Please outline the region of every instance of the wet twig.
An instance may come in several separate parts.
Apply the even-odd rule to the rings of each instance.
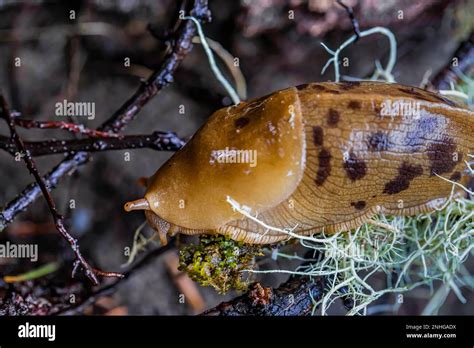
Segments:
[[[347,13],[353,27],[353,30],[356,36],[356,38],[355,42],[357,42],[360,38],[360,28],[358,20],[355,17],[354,12],[352,7],[347,5],[342,2],[342,0],[337,0],[337,3],[345,9]]]
[[[191,50],[193,46],[192,39],[196,33],[195,25],[191,21],[183,22],[178,19],[179,24],[173,23],[172,28],[177,27],[176,35],[177,39],[165,57],[159,68],[138,88],[137,92],[118,109],[98,130],[105,132],[119,132],[134,119],[141,109],[145,105],[162,89],[168,85],[173,81],[173,75],[183,59]],[[16,215],[23,211],[38,198],[41,192],[37,183],[32,183],[25,188],[18,196],[4,206],[3,210],[0,214],[0,230],[12,221]],[[86,163],[89,158],[89,154],[82,151],[69,156],[61,162],[42,178],[49,188],[54,188],[57,184],[60,178],[75,171],[78,167]],[[210,20],[210,13],[207,0],[194,0],[194,4],[189,14],[204,22]]]
[[[39,172],[32,156],[26,147],[23,141],[19,136],[16,130],[14,119],[11,115],[4,97],[0,94],[0,117],[6,121],[11,135],[11,139],[19,150],[24,154],[22,157],[28,169],[35,179],[47,203],[49,209],[54,221],[56,229],[60,234],[69,244],[76,257],[73,275],[80,265],[86,275],[96,286],[98,283],[97,275],[106,276],[120,277],[120,275],[116,273],[111,273],[94,270],[81,254],[79,246],[76,239],[71,236],[64,225],[63,217],[59,213],[56,207],[56,205],[49,191],[45,182]]]
[[[299,277],[291,278],[277,289],[265,288],[258,283],[253,284],[250,290],[245,294],[230,301],[221,303],[216,307],[205,312],[201,315],[208,316],[280,316],[309,315],[313,308],[313,299],[317,301],[322,297],[324,286],[324,279],[318,278],[313,280],[308,277]]]
[[[166,57],[159,68],[145,81],[143,82],[133,96],[118,109],[111,118],[102,125],[98,130],[110,130],[114,132],[119,132],[129,123],[133,120],[144,105],[162,89],[173,82],[173,76],[180,63],[193,47],[192,40],[196,34],[196,30],[192,22],[188,21],[181,23],[180,33]],[[207,0],[195,0],[193,9],[190,11],[190,15],[202,22],[210,21],[210,12],[207,5]]]
[[[17,126],[28,129],[63,129],[75,134],[81,134],[90,137],[96,137],[105,138],[114,137],[116,138],[120,136],[116,133],[100,131],[84,127],[82,124],[70,123],[62,121],[41,121],[25,119],[18,118],[14,118],[14,121]]]
[[[459,72],[465,73],[474,66],[474,32],[472,32],[467,40],[461,43],[446,66],[433,78],[431,84],[435,90],[447,90],[451,89],[451,83],[456,84],[459,80]]]
[[[161,151],[176,151],[182,147],[185,142],[174,133],[157,131],[149,135],[134,135],[114,137],[65,140],[59,140],[37,141],[24,142],[25,148],[29,151],[31,156],[35,157],[62,153],[67,154],[79,152],[97,152],[113,150],[133,149],[148,148]],[[19,153],[17,146],[7,137],[0,135],[0,148],[15,156]]]
[[[36,200],[42,192],[36,182],[33,182],[26,187],[16,198],[6,204],[0,214],[0,231],[6,227],[19,213],[27,209],[28,206]],[[61,178],[69,173],[73,172],[81,165],[87,162],[89,157],[88,152],[80,152],[72,156],[68,156],[68,158],[60,163],[49,173],[42,178],[49,189],[55,188]]]
[[[49,192],[58,182],[63,175],[72,173],[79,166],[87,162],[89,158],[89,153],[82,151],[71,154],[43,177],[38,173],[32,156],[16,132],[14,120],[6,109],[6,102],[3,110],[9,125],[16,148],[21,152],[28,167],[35,177],[36,181],[25,188],[20,195],[6,205],[0,215],[0,230],[13,220],[17,214],[24,210],[43,193],[47,201],[57,229],[62,236],[67,240],[75,254],[76,260],[73,269],[73,275],[81,266],[87,276],[94,284],[98,284],[97,275],[104,276],[121,276],[120,274],[103,272],[93,269],[82,256],[77,245],[77,240],[70,236],[63,224],[62,216],[57,212],[55,204]],[[173,81],[173,75],[183,59],[192,48],[192,39],[195,34],[195,26],[188,21],[182,23],[178,20],[179,24],[174,23],[172,29],[177,25],[177,39],[166,55],[161,65],[147,80],[143,82],[133,96],[128,100],[97,130],[101,132],[111,132],[118,133],[129,123],[133,120],[144,105],[162,89]],[[195,0],[194,5],[189,14],[203,21],[210,20],[210,12],[207,5],[207,0]]]
[[[75,306],[56,313],[56,315],[76,315],[81,314],[87,308],[95,303],[99,298],[113,294],[117,290],[119,285],[121,284],[127,279],[137,270],[144,267],[167,251],[173,249],[175,245],[175,239],[171,238],[166,246],[162,246],[147,253],[138,261],[134,263],[121,273],[124,276],[110,284],[103,286],[90,294],[80,303],[75,304]]]

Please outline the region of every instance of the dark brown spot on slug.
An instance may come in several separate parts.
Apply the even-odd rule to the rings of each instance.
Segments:
[[[331,108],[330,108],[327,115],[327,122],[328,126],[333,127],[337,126],[338,123],[340,119],[340,116],[339,112]]]
[[[303,90],[309,87],[311,85],[307,84],[303,84],[296,86],[296,89],[299,90]]]
[[[329,176],[331,172],[331,168],[330,161],[332,157],[330,152],[327,148],[322,148],[318,155],[319,167],[318,166],[317,176],[315,180],[316,185],[321,186],[326,180]]]
[[[364,209],[366,206],[366,202],[364,201],[358,201],[356,202],[351,202],[351,206],[353,206],[356,208],[354,209],[360,210]]]
[[[316,146],[320,146],[323,145],[323,131],[322,127],[318,126],[314,126],[313,129],[313,142]]]
[[[383,193],[391,194],[395,194],[403,191],[409,188],[411,181],[415,178],[423,174],[423,169],[421,165],[414,165],[407,162],[403,162],[399,169],[399,175],[385,185]]]
[[[381,106],[377,105],[376,104],[373,108],[374,111],[377,117],[382,117],[381,112]]]
[[[234,122],[236,128],[240,129],[244,127],[249,124],[250,120],[248,117],[241,117],[237,119]]]
[[[342,93],[338,90],[328,90],[330,89],[326,90],[326,93],[333,94],[340,94]]]
[[[366,163],[362,160],[358,159],[354,153],[350,151],[349,157],[344,163],[344,169],[345,169],[348,176],[352,181],[355,181],[361,179],[366,175],[367,171],[367,167]]]
[[[340,88],[344,90],[348,90],[359,86],[360,84],[360,82],[356,81],[344,81],[339,83]]]
[[[427,150],[427,155],[430,161],[431,166],[430,169],[430,175],[438,174],[439,175],[452,172],[457,164],[462,160],[462,154],[457,152],[456,145],[452,138],[444,138],[439,142],[431,143]]]
[[[353,100],[351,100],[348,104],[348,108],[355,110],[361,109],[361,103],[357,101]]]
[[[311,89],[318,92],[322,92],[328,90],[325,86],[315,83],[309,83],[305,84],[302,84],[295,87],[298,91],[306,90],[307,89]]]
[[[406,162],[403,162],[399,169],[399,176],[403,179],[409,180],[413,180],[414,178],[423,174],[423,169],[421,165],[416,165],[410,164]]]
[[[368,139],[368,146],[369,150],[374,151],[384,151],[388,149],[389,147],[389,143],[388,136],[386,133],[382,132],[377,132],[372,134],[371,134]]]
[[[455,172],[451,175],[449,179],[456,182],[460,180],[461,178],[461,173],[458,171]]]
[[[326,87],[323,86],[319,84],[312,84],[311,83],[310,88],[317,91],[321,91],[321,92],[326,90]]]

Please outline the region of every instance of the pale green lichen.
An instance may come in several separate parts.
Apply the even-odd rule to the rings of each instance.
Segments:
[[[348,232],[341,232],[328,236],[320,234],[300,239],[301,245],[314,251],[314,255],[324,255],[324,257],[311,259],[295,270],[246,270],[250,273],[283,273],[305,275],[316,277],[326,276],[326,290],[324,296],[314,303],[314,314],[318,308],[321,314],[327,314],[329,307],[338,299],[351,299],[354,304],[347,314],[366,314],[370,304],[387,293],[401,294],[421,285],[425,285],[434,290],[436,281],[440,281],[454,291],[460,300],[464,301],[461,290],[464,285],[474,289],[474,279],[462,265],[474,248],[474,201],[467,199],[458,199],[449,203],[445,209],[412,217],[391,217],[377,216],[375,224],[366,224],[355,230]],[[436,301],[428,304],[426,312],[431,314],[437,311],[448,294],[445,289],[433,297]],[[382,273],[386,275],[387,283],[383,289],[376,289],[370,284],[376,275]],[[389,308],[394,311],[403,303],[399,295],[396,302]]]

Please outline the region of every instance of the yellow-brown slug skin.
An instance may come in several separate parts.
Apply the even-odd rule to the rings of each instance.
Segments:
[[[241,215],[233,210],[230,204],[226,201],[229,196],[241,203],[250,207],[256,212],[262,212],[274,207],[292,194],[301,180],[303,174],[305,154],[305,141],[304,128],[297,93],[292,89],[274,93],[270,96],[216,111],[186,145],[161,167],[151,179],[145,197],[154,213],[171,224],[177,225],[185,229],[213,231],[233,220],[239,219]],[[246,163],[228,163],[225,154],[232,150],[246,151],[248,157]]]
[[[403,85],[368,82],[341,83],[312,83],[276,92],[268,96],[217,111],[185,147],[172,157],[152,178],[145,197],[154,213],[179,228],[181,233],[220,233],[248,243],[263,244],[274,243],[288,238],[287,234],[271,231],[233,211],[225,198],[229,196],[252,209],[253,214],[258,213],[258,219],[266,224],[283,229],[293,228],[294,234],[307,235],[321,231],[332,233],[358,227],[379,212],[390,215],[413,215],[432,210],[446,201],[453,190],[453,185],[438,176],[463,184],[468,180],[465,161],[474,150],[474,113],[434,93]],[[209,163],[210,152],[227,148],[256,150],[258,159],[255,167],[250,167],[248,163]]]

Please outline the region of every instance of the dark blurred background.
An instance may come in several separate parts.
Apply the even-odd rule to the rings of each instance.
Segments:
[[[154,32],[164,32],[175,13],[175,1],[168,0],[17,1],[0,0],[0,89],[13,109],[21,111],[24,117],[40,120],[54,120],[54,104],[62,99],[95,102],[96,119],[92,120],[81,119],[85,126],[95,128],[110,116],[136,89],[140,81],[158,67],[163,54],[164,44],[151,35],[147,28],[150,23]],[[320,44],[323,40],[330,48],[336,48],[352,34],[352,26],[345,11],[332,0],[267,0],[211,1],[212,22],[203,26],[206,35],[219,43],[238,59],[248,87],[248,99],[258,97],[279,89],[308,82],[332,80],[333,76],[331,68],[324,76],[319,73],[329,57]],[[62,180],[53,195],[61,211],[66,217],[71,233],[78,237],[84,253],[93,264],[103,269],[118,270],[125,261],[124,248],[131,245],[134,231],[143,221],[143,214],[123,212],[123,202],[142,196],[144,190],[136,183],[139,177],[151,175],[172,153],[142,149],[111,151],[93,154],[93,161]],[[449,63],[453,53],[474,27],[474,1],[410,0],[346,0],[345,4],[353,6],[362,29],[380,25],[392,30],[398,39],[398,59],[394,72],[397,82],[418,86]],[[196,44],[175,75],[175,82],[144,107],[139,116],[126,130],[124,134],[148,134],[155,130],[170,130],[185,138],[191,135],[213,111],[231,102],[212,74],[201,46]],[[130,314],[190,314],[234,297],[235,293],[220,296],[212,289],[199,287],[204,305],[197,308],[179,302],[179,291],[170,274],[174,257],[164,255],[137,271],[111,295],[102,299],[85,313]],[[53,314],[69,292],[83,293],[84,286],[70,280],[66,270],[39,281],[13,285],[0,284],[0,304],[9,303],[18,310],[15,314]],[[0,234],[0,242],[39,243],[39,264],[62,258],[70,251],[56,231],[44,201],[41,197]],[[349,58],[349,66],[342,69],[342,74],[365,78],[373,72],[375,59],[387,62],[388,40],[376,35],[361,40],[344,51],[342,56]],[[14,198],[32,179],[23,162],[16,162],[8,153],[0,152],[0,205]],[[421,288],[406,296],[398,314],[420,314],[430,297],[430,290]],[[464,289],[468,304],[462,304],[452,295],[441,310],[442,314],[474,314],[474,294]],[[20,134],[28,140],[73,139],[73,135],[63,131],[20,129]],[[30,263],[0,259],[0,274],[18,274],[34,267]],[[63,154],[37,158],[39,169],[43,174],[61,160]],[[265,285],[274,286],[285,280],[284,276],[259,277]],[[261,268],[292,267],[281,260],[262,263]],[[13,67],[14,57],[21,57],[21,67]],[[8,136],[8,130],[2,121],[0,133]],[[288,20],[288,10],[294,10],[295,20]],[[335,313],[344,313],[341,304],[336,304]],[[131,67],[123,67],[125,57],[130,58]],[[69,20],[70,9],[75,11],[76,20]],[[185,105],[185,115],[179,113],[179,105]],[[394,299],[388,296],[382,300],[392,304]],[[70,199],[75,200],[75,209],[70,209]],[[125,152],[130,152],[130,161],[125,160]],[[474,272],[472,260],[468,269]]]

